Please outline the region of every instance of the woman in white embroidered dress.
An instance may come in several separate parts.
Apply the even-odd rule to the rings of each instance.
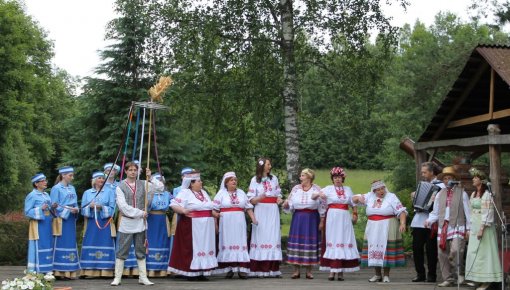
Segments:
[[[213,203],[206,191],[202,189],[202,183],[199,172],[196,171],[183,178],[182,189],[178,194],[171,202],[171,206],[174,211],[180,215],[177,226],[173,248],[168,269],[169,272],[187,276],[190,281],[205,281],[209,280],[204,276],[209,276],[218,265],[216,257],[215,236],[215,222],[214,218],[218,217],[217,213],[213,210]]]
[[[250,276],[269,277],[281,277],[279,266],[282,259],[280,225],[280,215],[278,205],[282,203],[281,194],[281,190],[276,176],[270,174],[272,166],[270,160],[266,158],[262,158],[257,161],[256,174],[252,179],[250,183],[248,197],[250,201],[254,206],[254,212],[257,223],[252,225],[252,229],[250,247]]]
[[[320,271],[330,271],[328,280],[333,281],[336,273],[338,276],[338,281],[344,281],[343,273],[358,271],[360,258],[357,246],[352,223],[357,221],[357,212],[352,202],[353,193],[350,187],[343,185],[346,177],[344,169],[340,167],[335,167],[331,169],[330,174],[333,185],[326,186],[320,193],[320,198],[327,203],[327,209],[325,227],[325,234],[322,245],[323,254],[320,263]],[[353,208],[352,220],[349,210],[349,207]]]
[[[384,182],[380,180],[375,180],[371,186],[371,192],[365,194],[352,196],[353,203],[366,206],[366,212],[368,219],[365,234],[361,261],[364,266],[375,266],[375,276],[369,279],[369,282],[390,282],[389,276],[390,268],[405,266],[405,257],[403,251],[402,233],[406,228],[406,217],[407,213],[406,209],[395,194],[387,191]],[[382,277],[381,268],[384,267],[384,277]],[[400,226],[397,219],[397,218],[400,220]]]
[[[219,252],[217,257],[218,263],[218,269],[213,273],[227,273],[226,278],[231,279],[236,271],[241,279],[246,279],[249,272],[250,262],[247,243],[247,229],[245,215],[245,210],[255,225],[257,223],[253,213],[253,205],[251,205],[245,192],[237,187],[237,178],[234,172],[228,172],[224,174],[219,190],[214,199],[214,209],[220,213],[219,224]]]

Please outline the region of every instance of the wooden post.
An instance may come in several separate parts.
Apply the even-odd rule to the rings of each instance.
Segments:
[[[421,182],[421,165],[422,163],[427,161],[427,154],[425,150],[417,150],[419,151],[415,151],[416,169],[416,185],[420,180]]]
[[[502,196],[503,190],[501,179],[501,145],[497,144],[492,144],[489,141],[489,149],[490,171],[489,176],[492,186],[492,191],[495,195],[495,201],[497,209],[501,212],[502,208]],[[501,131],[498,124],[489,124],[488,127],[489,140],[492,136],[499,135]]]

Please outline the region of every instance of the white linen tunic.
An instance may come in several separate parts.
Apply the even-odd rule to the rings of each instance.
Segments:
[[[223,263],[246,263],[250,262],[247,243],[247,229],[245,215],[245,210],[253,208],[253,205],[250,203],[246,194],[243,190],[237,188],[235,195],[230,193],[226,190],[220,190],[216,195],[214,199],[214,209],[220,211],[219,234],[219,252],[217,258],[218,262]],[[249,268],[244,268],[240,269],[232,269],[226,268],[223,272],[231,270],[234,271],[249,272]],[[225,211],[234,208],[242,209],[242,211]],[[217,270],[215,273],[223,271]]]
[[[254,215],[259,225],[252,225],[252,231],[250,249],[250,259],[258,261],[282,261],[280,224],[280,215],[277,203],[263,203],[259,202],[254,208]],[[274,198],[281,197],[281,191],[277,177],[273,175],[271,179],[264,179],[259,183],[256,182],[256,177],[252,178],[250,183],[248,197],[250,200],[262,194]],[[272,275],[281,275],[280,270],[276,273],[269,273]],[[258,275],[261,273],[250,273]]]
[[[325,241],[326,249],[322,258],[333,260],[350,260],[359,259],[360,257],[357,247],[355,236],[350,213],[348,209],[333,208],[329,208],[327,212],[325,230]],[[346,186],[343,186],[343,195],[338,196],[335,186],[330,185],[322,189],[322,192],[326,195],[328,207],[334,205],[354,206],[352,199],[353,193],[350,187]],[[321,266],[320,270],[335,272],[350,272],[357,271],[361,268],[358,267],[335,269],[328,267]]]

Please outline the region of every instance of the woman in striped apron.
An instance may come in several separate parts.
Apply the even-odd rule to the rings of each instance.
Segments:
[[[387,191],[383,181],[377,180],[372,183],[370,192],[366,194],[356,195],[352,198],[354,203],[366,206],[366,212],[368,219],[364,239],[362,253],[362,266],[375,267],[375,275],[368,282],[390,282],[389,276],[390,268],[405,266],[405,259],[403,247],[402,234],[406,228],[406,217],[407,213],[406,209],[395,194]],[[385,269],[382,277],[381,268]]]

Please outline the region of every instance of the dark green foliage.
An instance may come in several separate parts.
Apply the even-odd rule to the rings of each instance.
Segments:
[[[27,260],[28,238],[28,220],[23,221],[0,221],[0,265],[26,265]]]
[[[55,169],[62,153],[68,149],[66,137],[68,118],[74,115],[74,100],[70,91],[72,79],[63,72],[51,68],[50,62],[53,55],[52,44],[46,39],[46,35],[31,18],[27,16],[17,2],[0,0],[0,152],[0,181],[2,185],[0,192],[0,212],[15,208],[20,208],[25,195],[31,190],[30,177],[40,170],[52,179],[55,175]]]
[[[118,0],[115,5],[119,17],[111,21],[107,29],[106,37],[114,43],[101,52],[103,63],[96,68],[97,77],[87,79],[83,94],[79,98],[80,113],[73,119],[74,130],[70,142],[75,149],[67,153],[63,159],[77,167],[75,184],[79,193],[90,187],[90,175],[95,170],[101,169],[104,163],[114,161],[122,138],[131,101],[149,101],[148,89],[156,83],[159,77],[167,68],[161,65],[163,61],[157,52],[159,45],[157,41],[157,22],[153,16],[157,7],[153,1],[126,1]],[[179,181],[180,165],[194,166],[195,159],[189,157],[198,150],[198,145],[187,138],[185,132],[187,128],[176,125],[176,120],[183,116],[173,106],[173,95],[171,91],[165,98],[165,104],[170,106],[171,110],[156,111],[153,115],[156,123],[158,150],[163,175],[169,180]],[[145,169],[147,165],[147,156],[149,113],[147,109],[142,165]],[[136,116],[135,109],[127,152],[127,161],[131,161],[133,147]],[[154,151],[152,151],[150,165],[153,172],[157,171]],[[151,148],[155,150],[153,138]],[[137,151],[135,159],[140,158]],[[139,131],[141,135],[141,121]]]
[[[388,137],[384,140],[385,148],[380,156],[384,156],[386,168],[395,170],[391,179],[396,191],[406,190],[413,191],[415,186],[415,169],[413,160],[401,151],[396,149],[401,139],[407,137],[417,140],[424,130],[464,66],[467,58],[478,43],[489,43],[508,44],[509,39],[507,35],[493,28],[475,23],[462,23],[455,15],[447,13],[441,13],[436,16],[435,24],[428,28],[424,24],[417,22],[412,29],[408,24],[402,29],[400,43],[397,55],[384,79],[385,88],[377,94],[385,101],[381,103],[381,118],[388,128]],[[447,163],[451,162],[451,156],[446,156],[444,160]]]

